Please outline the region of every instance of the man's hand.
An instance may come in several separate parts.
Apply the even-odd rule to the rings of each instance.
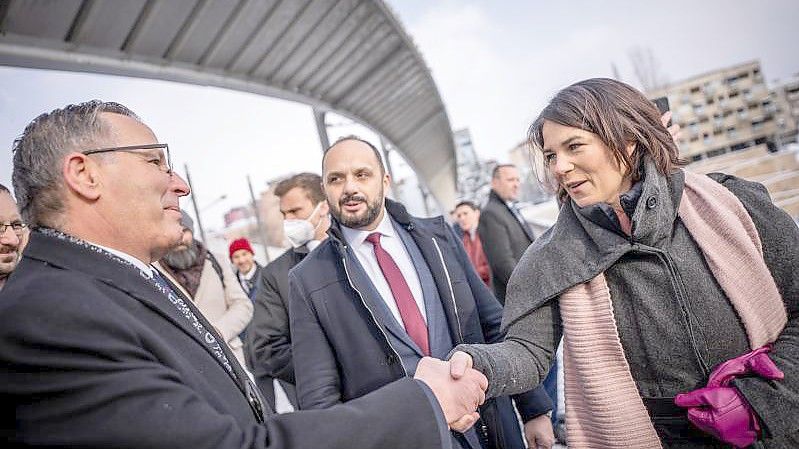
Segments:
[[[554,430],[550,418],[547,414],[543,414],[524,423],[524,432],[529,449],[537,449],[541,448],[546,449],[551,449],[555,442]]]
[[[475,423],[479,416],[476,412],[478,406],[485,401],[485,391],[488,385],[486,377],[474,369],[467,369],[456,379],[452,378],[450,363],[425,356],[418,364],[414,378],[423,381],[433,392],[442,408],[447,422],[450,427],[458,431],[465,431]]]

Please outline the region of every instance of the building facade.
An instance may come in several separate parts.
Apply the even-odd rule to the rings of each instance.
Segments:
[[[494,161],[481,161],[478,157],[474,148],[471,135],[468,128],[456,130],[453,134],[456,151],[457,169],[458,180],[457,183],[457,190],[458,200],[466,200],[475,202],[476,204],[483,205],[487,200],[489,190],[490,192],[491,172],[495,163]]]
[[[769,151],[778,151],[785,143],[785,135],[796,135],[796,121],[785,120],[785,112],[767,86],[758,60],[713,71],[672,84],[668,87],[646,93],[650,98],[667,97],[673,114],[672,121],[680,125],[683,130],[679,145],[682,157],[693,162],[765,144]]]

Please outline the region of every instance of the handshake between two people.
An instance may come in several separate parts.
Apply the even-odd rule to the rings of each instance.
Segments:
[[[478,406],[484,403],[486,398],[485,393],[488,387],[488,380],[483,374],[472,368],[472,357],[465,353],[458,350],[448,361],[444,361],[430,357],[424,357],[417,366],[414,378],[423,381],[432,391],[441,406],[447,422],[450,428],[460,432],[464,432],[473,426],[480,417],[477,411]]]

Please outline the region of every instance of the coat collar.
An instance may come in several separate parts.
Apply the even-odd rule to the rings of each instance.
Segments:
[[[413,218],[402,204],[386,198],[384,201],[384,207],[390,218],[392,219],[409,231],[413,229]],[[346,246],[346,241],[343,234],[341,223],[334,216],[331,220],[331,225],[327,232],[336,244]]]
[[[77,271],[127,295],[140,302],[175,325],[209,352],[209,356],[217,360],[188,321],[152,282],[149,276],[130,263],[96,246],[71,236],[50,230],[36,230],[31,233],[29,242],[24,253],[24,257],[39,261],[58,268]],[[192,310],[201,322],[205,321],[198,310]],[[241,390],[245,379],[234,379]],[[192,301],[183,296],[184,302],[193,309]],[[226,356],[233,362],[234,357],[231,352],[226,350]],[[181,294],[180,289],[172,285],[176,294]],[[207,327],[211,324],[203,323]]]
[[[681,169],[668,176],[661,175],[652,161],[647,159],[644,166],[640,198],[631,217],[632,227],[632,237],[628,237],[606,227],[598,225],[580,212],[579,207],[571,201],[563,204],[556,223],[534,242],[521,258],[508,285],[503,321],[504,328],[574,285],[586,282],[605,271],[636,244],[659,247],[670,238],[680,201],[684,184],[684,174]]]
[[[391,219],[404,228],[416,244],[432,275],[440,298],[441,298],[451,335],[455,343],[463,342],[463,334],[458,324],[459,320],[455,301],[466,299],[452,298],[451,288],[447,283],[449,279],[448,272],[453,268],[448,268],[447,263],[448,245],[445,235],[454,236],[454,234],[441,216],[428,219],[421,219],[411,216],[402,204],[385,198],[385,207]],[[342,257],[355,257],[347,253],[347,244],[342,232],[340,222],[333,217],[328,233],[331,244]],[[436,231],[440,228],[441,232]]]

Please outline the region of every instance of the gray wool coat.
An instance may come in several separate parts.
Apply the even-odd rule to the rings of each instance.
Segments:
[[[507,329],[506,341],[491,345],[462,345],[456,348],[472,355],[476,368],[486,374],[489,380],[489,396],[505,395],[528,390],[542,381],[549,369],[551,357],[562,334],[558,305],[558,296],[570,287],[587,281],[604,271],[609,286],[620,339],[634,379],[642,398],[673,398],[676,394],[705,386],[709,372],[719,363],[750,351],[745,330],[733,307],[713,276],[699,249],[676,213],[685,183],[682,170],[668,177],[661,176],[650,162],[646,162],[640,195],[631,217],[633,228],[632,237],[597,224],[571,202],[563,205],[557,222],[526,251],[510,281],[502,325]],[[782,295],[788,314],[788,324],[776,342],[771,356],[786,378],[776,382],[756,378],[738,379],[736,385],[759,416],[764,429],[764,438],[756,446],[772,448],[799,448],[799,246],[799,229],[786,213],[773,205],[763,185],[721,174],[710,174],[712,178],[726,187],[740,199],[756,225],[763,247],[765,261]],[[685,443],[663,440],[664,447],[696,448],[725,447],[711,441]]]

